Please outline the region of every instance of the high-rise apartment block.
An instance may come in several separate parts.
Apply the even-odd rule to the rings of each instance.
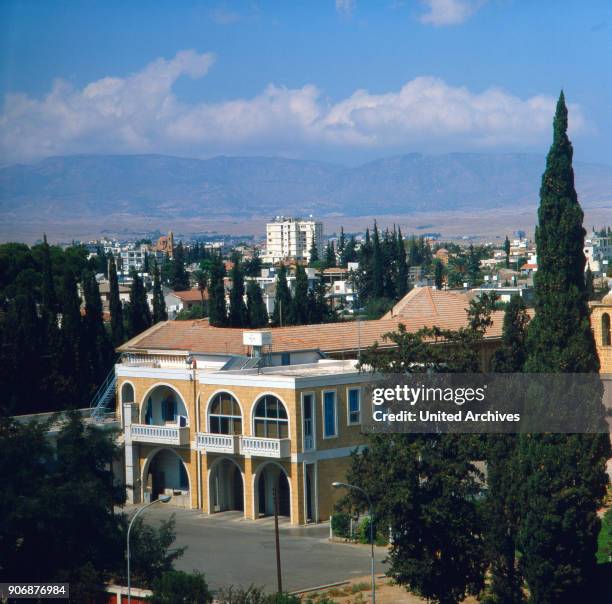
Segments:
[[[323,224],[311,217],[307,219],[295,218],[288,218],[278,215],[274,220],[266,225],[266,252],[263,260],[270,262],[276,262],[289,259],[300,260],[308,260],[313,243],[317,249],[320,259],[323,254]]]

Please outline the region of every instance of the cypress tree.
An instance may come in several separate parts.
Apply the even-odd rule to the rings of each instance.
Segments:
[[[190,289],[189,277],[185,269],[185,252],[181,241],[175,248],[172,261],[171,280],[171,286],[174,291],[184,291]]]
[[[84,271],[82,280],[82,284],[85,302],[85,316],[83,322],[83,350],[87,352],[87,368],[92,390],[99,386],[105,378],[112,361],[112,346],[106,332],[103,322],[103,312],[101,299],[99,291],[99,287],[94,275],[91,271]]]
[[[372,289],[371,294],[373,298],[382,298],[384,291],[383,261],[380,238],[378,228],[376,222],[374,224],[374,231],[372,239]]]
[[[510,242],[508,236],[505,237],[504,246],[504,250],[506,255],[506,259],[505,263],[507,268],[511,267],[510,266]]]
[[[137,273],[133,270],[131,276],[132,282],[130,294],[129,313],[129,337],[132,338],[149,328],[152,323],[152,319],[147,299],[146,292],[143,282]]]
[[[342,262],[342,260],[343,254],[347,243],[346,238],[343,227],[341,225],[341,230],[337,248],[338,256]]]
[[[73,404],[79,403],[76,393],[84,388],[82,365],[82,359],[84,355],[82,340],[83,322],[80,309],[80,300],[78,294],[76,282],[72,274],[68,272],[63,275],[61,296],[62,308],[62,346],[65,372],[69,376],[75,390]]]
[[[594,282],[594,276],[589,266],[585,273],[585,289],[587,300],[591,301],[596,299],[595,293]]]
[[[213,265],[211,268],[209,294],[209,320],[211,325],[218,327],[223,327],[227,325],[227,312],[225,298],[225,289],[224,284],[225,268],[220,258],[216,257]]]
[[[245,291],[244,284],[244,278],[239,258],[235,256],[230,275],[232,283],[232,288],[230,292],[230,299],[228,323],[230,327],[242,327],[246,326],[247,320],[247,309],[244,300],[244,295]]]
[[[408,290],[408,270],[406,250],[404,244],[401,228],[398,228],[396,243],[397,248],[396,255],[398,268],[397,271],[397,295],[400,299],[404,297]]]
[[[342,253],[341,260],[341,266],[346,268],[349,262],[353,262],[357,261],[356,242],[354,236],[351,236],[347,242]]]
[[[313,236],[313,241],[311,247],[309,251],[309,264],[311,265],[319,261],[318,249],[315,240]]]
[[[298,325],[306,324],[308,321],[308,281],[305,268],[298,264],[296,268],[294,294],[292,299],[291,316],[291,323]]]
[[[329,241],[326,247],[325,260],[325,268],[332,268],[336,266],[336,256],[333,241]]]
[[[247,285],[247,306],[248,326],[252,328],[264,327],[268,325],[268,313],[264,302],[261,288],[255,280],[250,280]]]
[[[599,524],[597,513],[607,482],[605,463],[611,449],[608,434],[526,434],[519,437],[519,455],[523,491],[520,528],[518,538],[522,568],[533,601],[542,604],[574,602],[584,598],[593,582]],[[536,314],[528,330],[528,354],[525,371],[557,373],[598,372],[599,363],[590,326],[584,277],[585,257],[583,251],[585,231],[582,225],[583,215],[574,186],[572,163],[573,150],[567,135],[567,110],[562,92],[556,107],[553,139],[542,180],[536,237],[538,256],[538,270],[534,278]],[[603,413],[600,391],[598,401],[581,401],[581,413]]]
[[[123,309],[119,293],[119,287],[114,257],[111,255],[109,263],[109,276],[110,294],[109,307],[111,318],[111,336],[113,344],[116,347],[123,343],[125,339],[125,333],[123,315]]]
[[[42,268],[41,305],[43,315],[47,315],[53,321],[56,315],[57,305],[54,283],[52,264],[49,246],[46,235],[43,236],[42,253]]]
[[[161,321],[166,321],[168,318],[166,306],[162,288],[159,267],[155,262],[153,272],[154,272],[153,295],[153,323],[157,323]]]
[[[434,280],[435,286],[438,290],[442,290],[443,284],[444,266],[443,262],[438,259],[434,260]]]
[[[496,351],[492,365],[492,370],[496,372],[522,372],[527,356],[526,340],[527,326],[529,320],[523,298],[516,294],[512,296],[505,310],[502,335],[502,340],[500,349]]]
[[[273,326],[285,326],[291,323],[291,307],[292,299],[287,280],[287,273],[285,265],[281,263],[277,273],[276,284],[276,289],[275,304],[272,319]]]

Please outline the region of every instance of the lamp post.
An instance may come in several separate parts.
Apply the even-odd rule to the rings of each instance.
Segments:
[[[371,499],[368,493],[360,487],[353,485],[336,481],[331,484],[335,488],[343,488],[352,489],[361,492],[366,498],[368,502],[370,522],[369,524],[369,528],[371,547],[371,600],[372,604],[375,604],[375,569],[373,528],[374,524],[373,519],[373,508]]]
[[[170,501],[171,497],[170,495],[161,495],[159,498],[139,508],[130,521],[127,533],[127,576],[128,598],[128,604],[131,604],[131,588],[130,565],[130,533],[134,522],[139,515],[147,508],[159,502],[166,503]]]

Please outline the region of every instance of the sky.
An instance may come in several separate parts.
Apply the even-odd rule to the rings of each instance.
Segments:
[[[552,118],[559,89],[564,88],[570,111],[570,133],[578,160],[612,164],[612,2],[605,0],[339,0],[218,2],[174,1],[1,1],[0,13],[0,163],[32,162],[47,156],[86,153],[157,153],[203,158],[218,155],[264,155],[335,161],[348,165],[401,153],[494,152],[544,153],[550,143]]]

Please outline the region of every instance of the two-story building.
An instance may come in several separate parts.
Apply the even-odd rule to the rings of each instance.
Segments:
[[[147,350],[129,351],[133,344],[127,343],[121,363],[116,366],[120,418],[124,431],[128,499],[135,502],[153,499],[164,493],[173,494],[173,504],[212,513],[227,510],[241,510],[246,518],[256,518],[274,513],[274,490],[278,493],[279,514],[289,517],[294,525],[328,518],[333,508],[332,481],[344,479],[352,451],[364,441],[360,433],[362,389],[369,376],[356,370],[356,361],[326,359],[316,350],[294,350],[289,353],[262,353],[259,345],[250,346],[250,355],[192,353],[186,350]],[[244,332],[245,341],[260,341],[268,337],[270,332]]]

